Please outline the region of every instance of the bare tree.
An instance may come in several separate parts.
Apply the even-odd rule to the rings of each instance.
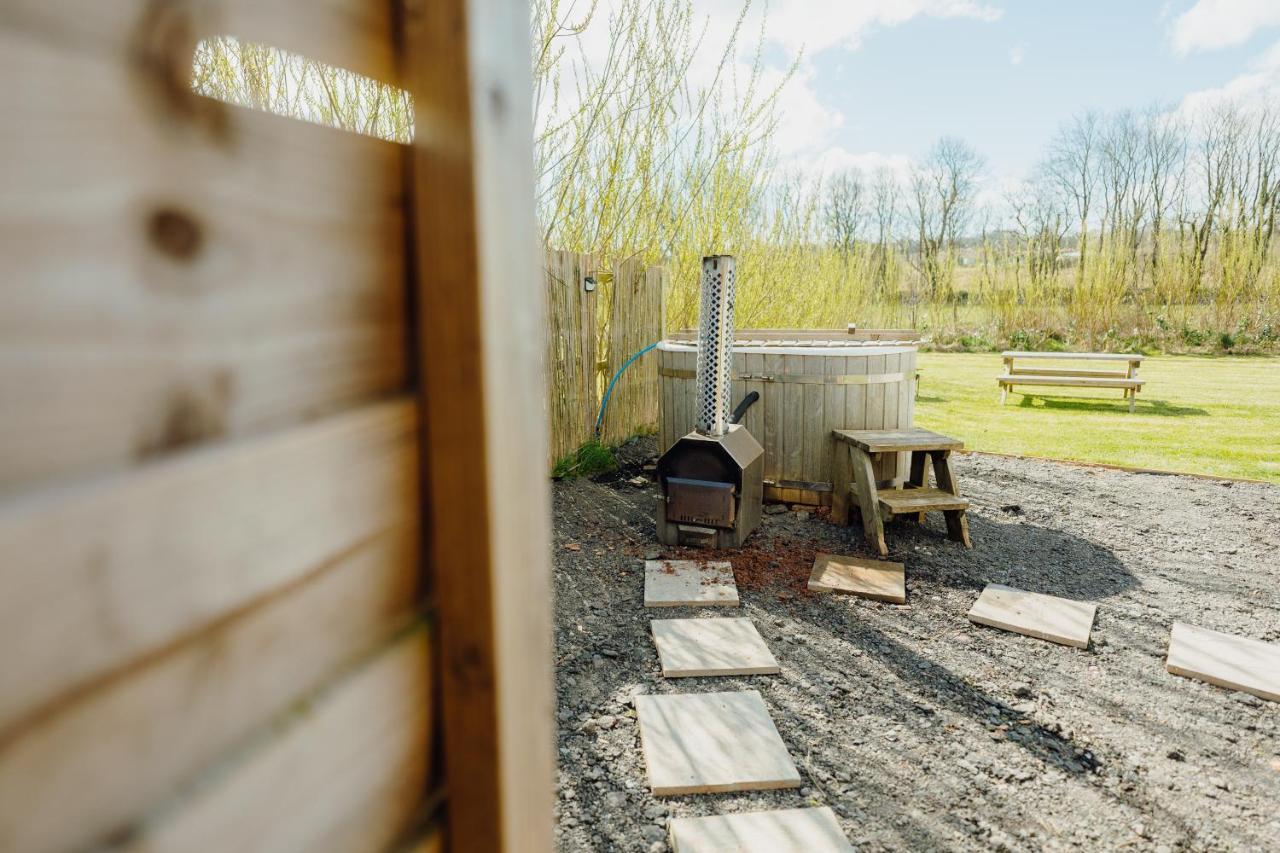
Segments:
[[[1229,147],[1234,152],[1226,170],[1224,198],[1218,216],[1219,260],[1222,278],[1218,299],[1221,304],[1251,300],[1266,261],[1275,227],[1280,186],[1280,125],[1272,108],[1236,111],[1236,137]]]
[[[913,216],[917,243],[917,265],[932,298],[950,294],[951,268],[956,240],[964,232],[971,214],[979,176],[984,165],[983,158],[967,143],[955,137],[943,137],[934,146],[924,160],[911,171],[909,202]]]
[[[831,243],[839,252],[847,267],[856,242],[862,232],[867,213],[865,184],[861,173],[853,168],[835,176],[828,185],[824,210],[825,221]]]
[[[1051,282],[1055,276],[1063,243],[1070,226],[1071,216],[1064,198],[1052,177],[1039,173],[1032,179],[1006,194],[1006,201],[1021,234],[1023,243],[1022,258],[1032,285],[1042,286]]]
[[[1110,241],[1110,251],[1103,257],[1112,264],[1108,270],[1112,275],[1112,280],[1122,287],[1128,287],[1134,280],[1141,237],[1148,211],[1149,169],[1144,143],[1145,131],[1137,115],[1131,111],[1125,110],[1111,116],[1103,123],[1099,149],[1101,155],[1099,168],[1103,206],[1099,250],[1102,254]]]
[[[897,227],[899,208],[900,185],[897,176],[888,167],[882,167],[876,171],[871,191],[875,218],[877,243],[875,269],[876,285],[883,294],[888,290],[893,241]]]
[[[1058,186],[1063,195],[1070,200],[1074,208],[1078,233],[1078,246],[1077,285],[1083,284],[1089,245],[1089,227],[1097,178],[1098,139],[1100,119],[1095,112],[1086,112],[1059,130],[1050,145],[1049,153],[1043,167],[1044,171]]]
[[[1162,240],[1168,215],[1180,202],[1184,188],[1187,128],[1177,116],[1163,112],[1159,108],[1151,107],[1144,118],[1145,130],[1145,155],[1148,165],[1147,176],[1149,184],[1148,197],[1150,209],[1151,254],[1149,268],[1152,286],[1159,287],[1162,259]]]
[[[1187,200],[1180,217],[1180,228],[1191,243],[1184,251],[1183,264],[1190,295],[1195,300],[1203,284],[1206,262],[1219,212],[1226,197],[1229,176],[1234,166],[1241,135],[1241,117],[1237,107],[1228,104],[1217,107],[1201,116],[1197,124],[1198,135],[1191,161],[1192,176],[1198,181],[1197,196]]]

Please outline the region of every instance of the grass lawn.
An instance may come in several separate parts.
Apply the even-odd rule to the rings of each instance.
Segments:
[[[921,377],[915,424],[964,439],[967,449],[1113,464],[1162,470],[1264,480],[1280,484],[1280,358],[1165,356],[1146,358],[1138,375],[1147,381],[1137,398],[1137,411],[1130,415],[1120,390],[1022,386],[1029,393],[1010,392],[1007,404],[1001,408],[995,378],[1003,371],[999,354],[920,353]]]

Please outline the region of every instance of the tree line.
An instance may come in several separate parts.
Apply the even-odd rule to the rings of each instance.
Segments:
[[[1058,333],[1092,340],[1128,325],[1168,339],[1171,332],[1203,334],[1207,323],[1220,334],[1260,336],[1262,345],[1275,343],[1280,266],[1274,241],[1280,204],[1280,114],[1273,107],[1224,102],[1191,116],[1156,107],[1103,114],[1088,111],[1069,120],[1054,135],[1030,177],[1000,191],[982,190],[984,159],[961,139],[943,138],[902,177],[840,173],[822,188],[823,243],[846,259],[863,242],[875,259],[868,287],[884,297],[938,303],[979,298],[999,314],[1006,331],[1023,324],[1051,326],[1057,313]],[[882,257],[897,252],[909,270],[897,283],[884,281]],[[878,199],[895,198],[886,216]]]

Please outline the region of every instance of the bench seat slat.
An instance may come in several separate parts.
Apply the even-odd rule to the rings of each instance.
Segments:
[[[1141,362],[1145,357],[1139,354],[1109,353],[1082,353],[1005,351],[1001,353],[1003,359],[1034,359],[1116,361]]]
[[[1043,375],[1013,375],[1005,374],[996,378],[1001,386],[1024,385],[1091,387],[1122,388],[1141,388],[1146,380],[1135,378],[1075,376]]]

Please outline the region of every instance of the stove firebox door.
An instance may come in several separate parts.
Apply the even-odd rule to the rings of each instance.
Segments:
[[[734,483],[672,477],[667,477],[666,482],[667,508],[666,517],[669,522],[732,529],[735,523],[735,488]]]

